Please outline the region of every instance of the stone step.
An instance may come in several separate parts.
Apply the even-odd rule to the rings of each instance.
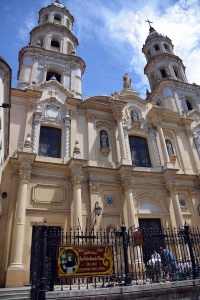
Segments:
[[[1,288],[0,291],[0,300],[29,300],[31,299],[30,294],[31,287],[24,287],[22,288]]]

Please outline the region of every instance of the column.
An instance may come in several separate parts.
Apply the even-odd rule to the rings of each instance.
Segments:
[[[94,115],[92,114],[87,114],[87,119],[88,123],[87,121],[88,127],[88,159],[93,161],[97,160],[95,148],[94,149],[96,134],[94,131]]]
[[[200,168],[200,164],[199,160],[198,153],[200,153],[200,150],[198,146],[197,147],[197,152],[196,150],[195,143],[194,145],[195,141],[193,138],[193,134],[191,130],[192,129],[186,129],[187,136],[189,141],[189,146],[191,155],[190,156],[193,163],[194,171],[197,174],[199,174]]]
[[[71,125],[71,121],[68,111],[65,117],[64,116],[65,124],[65,143],[64,156],[66,157],[70,157],[70,135]]]
[[[86,164],[87,161],[85,160],[80,159],[76,158],[71,158],[69,163],[69,167],[71,170],[71,178],[73,189],[73,200],[71,210],[71,224],[74,228],[78,227],[82,229],[83,222],[82,221],[82,196],[81,192],[83,177],[82,167]]]
[[[118,134],[119,138],[120,152],[121,157],[120,160],[121,164],[131,164],[131,161],[127,159],[126,154],[125,142],[123,126],[122,122],[123,116],[123,111],[122,111],[124,107],[123,105],[117,105],[118,104],[114,103],[115,102],[111,103],[111,107],[113,111],[115,120],[117,121]]]
[[[6,287],[20,287],[24,285],[24,273],[23,260],[24,238],[25,226],[26,210],[27,194],[31,171],[31,164],[35,158],[35,154],[22,152],[18,154],[18,160],[20,161],[19,176],[19,186],[17,194],[16,206],[14,224],[12,244],[11,254],[10,265],[7,271],[6,283]]]
[[[122,183],[122,186],[125,192],[125,199],[127,207],[128,223],[128,227],[130,227],[136,224],[135,218],[134,203],[134,198],[132,192],[133,182],[131,181],[127,181],[125,179]]]
[[[38,144],[39,134],[40,118],[42,114],[42,112],[36,111],[34,114],[33,130],[32,137],[32,148],[34,153],[38,153]]]
[[[183,228],[184,224],[184,222],[180,206],[178,195],[178,188],[175,180],[169,180],[165,185],[168,190],[169,190],[173,205],[175,216],[176,224],[176,228]]]
[[[160,141],[163,153],[164,161],[164,166],[165,170],[167,168],[174,168],[173,164],[171,164],[168,153],[166,145],[164,136],[163,131],[161,125],[161,121],[157,119],[156,120],[154,123],[156,125]]]
[[[78,175],[80,176],[74,176],[72,177],[73,191],[73,212],[72,210],[73,218],[73,226],[74,228],[78,228],[82,229],[82,203],[81,192],[82,180],[82,176]]]
[[[70,111],[71,121],[71,153],[73,153],[75,144],[77,137],[77,119],[78,113],[75,109]]]
[[[199,225],[199,217],[200,219],[197,209],[199,203],[197,197],[195,188],[190,188],[189,190],[189,194],[192,201],[192,208],[191,206],[192,212],[192,226],[194,227],[198,227]]]

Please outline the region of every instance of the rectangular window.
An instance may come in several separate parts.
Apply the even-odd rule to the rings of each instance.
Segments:
[[[39,147],[38,155],[43,156],[49,157],[60,158],[61,156],[61,129],[55,128],[54,127],[42,126],[40,130],[40,134]]]
[[[133,165],[137,166],[146,167],[151,167],[151,165],[148,148],[146,139],[141,137],[134,136],[130,136],[129,139],[131,155]]]

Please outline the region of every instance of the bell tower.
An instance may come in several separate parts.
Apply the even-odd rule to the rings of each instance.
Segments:
[[[181,114],[186,108],[184,96],[183,96],[189,88],[190,84],[188,82],[185,72],[185,67],[182,61],[179,57],[174,54],[174,47],[170,38],[162,34],[159,34],[151,25],[152,21],[151,23],[148,19],[149,27],[149,33],[143,46],[142,51],[146,58],[147,63],[144,69],[144,72],[148,79],[151,90],[151,94],[147,89],[147,99],[154,104],[161,105]]]
[[[39,19],[38,24],[30,33],[30,44],[20,50],[19,57],[18,88],[24,89],[27,88],[32,88],[36,85],[41,85],[46,81],[55,80],[60,83],[61,86],[73,93],[75,97],[80,98],[82,97],[82,76],[85,70],[85,63],[80,57],[76,56],[76,50],[78,45],[78,41],[72,31],[74,19],[66,7],[63,6],[60,0],[55,0],[55,2],[48,6],[43,8],[39,11]]]

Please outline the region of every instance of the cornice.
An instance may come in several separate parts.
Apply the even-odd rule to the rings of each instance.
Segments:
[[[156,98],[157,93],[159,93],[162,88],[168,88],[166,87],[173,89],[173,90],[184,89],[184,90],[189,88],[192,91],[198,93],[200,93],[200,86],[196,84],[192,84],[177,80],[169,78],[163,78],[159,80],[153,90],[149,95],[146,100],[151,103],[154,99],[155,96]]]
[[[49,11],[57,12],[58,10],[60,13],[60,9],[62,11],[64,10],[68,16],[70,16],[71,21],[74,22],[74,18],[69,11],[65,6],[61,7],[60,6],[58,7],[53,4],[51,4],[45,7],[42,7],[39,12],[39,15],[44,11],[48,10]]]
[[[29,89],[21,90],[23,89],[12,88],[11,91],[11,96],[16,96],[24,98],[39,98],[41,97],[43,92],[42,91],[32,90],[34,89]]]
[[[151,57],[150,59],[147,63],[144,69],[144,71],[145,75],[147,70],[147,69],[152,66],[150,65],[156,63],[154,62],[174,60],[181,61],[182,64],[182,61],[178,56],[171,53],[165,52],[162,53],[158,54]],[[167,59],[168,58],[170,59]]]
[[[38,31],[40,32],[49,30],[56,29],[62,32],[63,36],[66,33],[76,44],[76,46],[79,45],[78,40],[75,36],[67,27],[60,24],[58,24],[50,22],[46,22],[42,24],[35,27],[31,30],[30,35]]]
[[[43,57],[39,57],[39,55],[41,56],[43,55],[45,60],[47,60],[47,56],[48,57],[55,60],[55,58],[63,61],[62,64],[65,64],[72,65],[75,63],[79,64],[81,66],[82,74],[84,73],[86,66],[84,60],[80,57],[75,55],[67,54],[62,53],[49,50],[44,48],[33,46],[26,46],[22,48],[19,53],[19,61],[21,61],[22,57],[27,53],[29,53],[33,55],[34,56],[38,56],[36,57],[40,59]]]

